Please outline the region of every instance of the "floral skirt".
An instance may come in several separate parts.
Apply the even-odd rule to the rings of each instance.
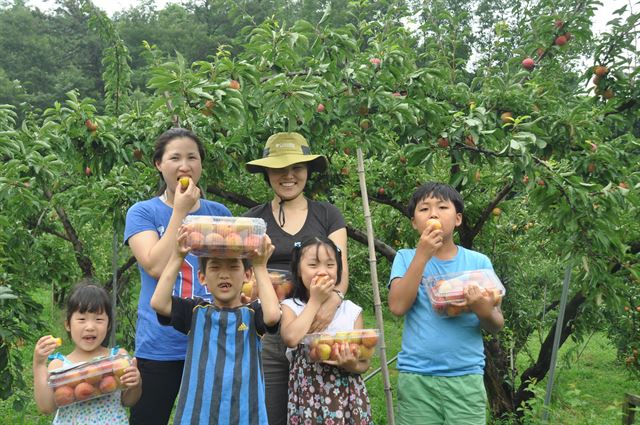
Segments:
[[[363,425],[372,424],[370,401],[363,379],[359,374],[352,374],[334,366],[309,361],[306,357],[304,350],[294,350],[290,369],[289,380],[288,424],[301,425],[321,424],[326,425]]]

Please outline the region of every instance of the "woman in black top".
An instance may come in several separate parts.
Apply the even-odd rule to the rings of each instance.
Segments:
[[[324,330],[331,321],[348,288],[347,245],[346,224],[340,211],[330,203],[314,201],[306,198],[303,193],[307,181],[312,172],[323,172],[327,167],[327,159],[321,155],[312,155],[307,142],[303,136],[297,133],[276,133],[267,140],[262,159],[251,161],[246,164],[247,170],[252,173],[263,173],[274,194],[271,201],[253,208],[243,215],[250,217],[258,217],[264,219],[267,225],[267,233],[276,249],[269,260],[268,268],[289,270],[294,243],[315,236],[324,236],[329,238],[341,249],[344,267],[341,282],[336,288],[333,295],[324,304],[316,316],[310,332],[318,332]],[[286,425],[287,417],[289,362],[285,356],[286,348],[279,334],[264,336],[262,353],[268,418],[270,425]]]

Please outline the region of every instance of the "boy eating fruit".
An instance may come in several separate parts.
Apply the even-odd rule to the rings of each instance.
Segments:
[[[452,232],[461,224],[464,206],[462,197],[452,186],[439,183],[426,183],[415,191],[408,205],[408,211],[413,227],[420,236],[416,249],[400,249],[394,260],[390,276],[388,301],[391,312],[398,316],[406,315],[401,351],[398,356],[398,424],[486,424],[486,394],[483,381],[484,355],[481,329],[495,334],[505,326],[500,304],[493,291],[485,291],[477,285],[466,286],[463,293],[464,298],[458,307],[463,306],[474,314],[460,314],[455,317],[443,317],[435,311],[421,283],[423,277],[442,275],[449,273],[494,268],[486,255],[455,245]]]

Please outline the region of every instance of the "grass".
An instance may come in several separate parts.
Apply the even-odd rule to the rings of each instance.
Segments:
[[[620,423],[623,399],[626,392],[640,394],[640,381],[634,379],[620,362],[616,360],[615,348],[602,333],[597,333],[585,343],[578,345],[571,341],[566,343],[560,351],[549,419],[550,424],[575,425],[582,424],[599,425]],[[29,402],[23,411],[14,411],[12,406],[14,399],[0,401],[0,424],[23,425],[43,425],[52,423],[52,417],[38,414],[34,401]],[[385,396],[381,374],[376,374],[367,383],[375,424],[387,424]],[[402,321],[385,312],[385,336],[387,360],[392,359],[400,349],[402,334]],[[46,307],[43,315],[52,325],[50,332],[57,336],[62,336],[65,342],[61,351],[67,353],[72,349],[62,325],[59,311],[52,312],[50,308]],[[537,353],[540,344],[536,338],[531,338],[526,351],[521,352],[516,361],[517,368],[521,373],[531,362],[529,353]],[[26,365],[30,364],[35,340],[28,342],[19,349]],[[396,403],[397,371],[394,363],[389,368],[394,407]],[[365,316],[365,327],[376,327],[373,311],[366,311]],[[539,399],[543,398],[546,382],[541,382],[536,386]],[[27,368],[24,372],[24,377],[28,384],[32,382],[31,368]],[[379,356],[372,361],[372,367],[366,375],[379,367]],[[39,301],[46,306],[51,306],[45,293]],[[540,423],[540,419],[533,422]]]

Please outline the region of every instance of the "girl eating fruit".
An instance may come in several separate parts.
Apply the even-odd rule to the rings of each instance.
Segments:
[[[289,382],[288,424],[317,423],[354,424],[368,424],[372,423],[370,403],[365,385],[360,374],[366,371],[377,340],[377,335],[358,334],[356,330],[363,328],[362,308],[347,300],[341,303],[326,331],[326,336],[320,336],[311,349],[301,343],[307,334],[318,310],[339,284],[342,270],[342,259],[339,248],[328,238],[316,237],[295,244],[291,267],[292,279],[294,283],[293,297],[282,302],[281,336],[287,346],[295,349],[288,352],[291,358]]]
[[[117,354],[127,354],[126,350],[105,347],[112,325],[112,307],[109,294],[101,287],[94,284],[82,283],[75,287],[68,300],[65,327],[74,345],[74,350],[66,356],[54,352],[61,343],[61,339],[49,335],[41,337],[36,344],[33,357],[34,397],[39,411],[43,413],[51,413],[57,410],[53,425],[74,424],[104,424],[117,425],[129,423],[124,406],[133,406],[141,396],[141,378],[134,359],[132,363],[127,362],[119,368],[110,363],[108,371],[79,370],[77,381],[68,376],[64,384],[53,388],[48,385],[49,373],[57,369],[68,369],[77,364],[87,362],[99,357],[113,356]],[[47,358],[52,359],[47,368]],[[97,398],[92,398],[101,393],[105,394]],[[119,390],[122,385],[125,389]]]

